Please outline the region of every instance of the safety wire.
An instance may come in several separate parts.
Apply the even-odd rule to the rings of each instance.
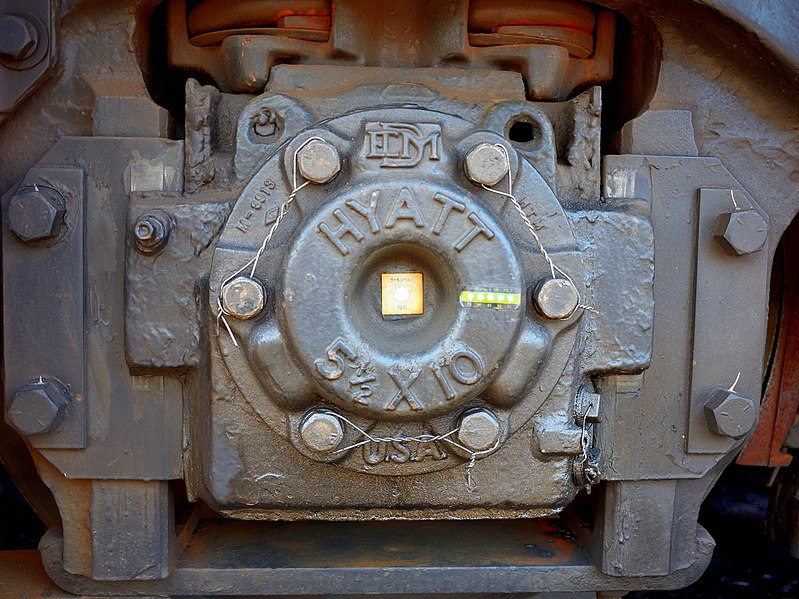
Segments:
[[[493,144],[504,156],[507,169],[508,191],[506,192],[481,184],[484,189],[489,192],[509,199],[523,221],[534,240],[539,251],[549,266],[552,279],[558,279],[556,273],[558,273],[571,283],[577,293],[578,301],[576,308],[593,312],[597,312],[594,308],[581,302],[581,296],[577,287],[571,277],[561,268],[557,266],[544,246],[536,230],[517,199],[513,193],[513,185],[511,167],[509,155],[507,150],[502,144]],[[571,317],[571,313],[561,319],[565,320]]]
[[[314,136],[307,139],[297,147],[292,156],[292,190],[285,201],[280,207],[276,219],[268,231],[255,255],[237,270],[228,276],[220,285],[220,290],[217,300],[216,327],[216,337],[220,332],[220,320],[227,331],[235,347],[239,347],[237,340],[225,316],[234,316],[225,309],[222,300],[222,291],[227,283],[250,268],[249,277],[254,278],[259,261],[269,243],[272,239],[299,191],[308,185],[312,181],[306,181],[298,185],[298,153],[308,144],[313,141],[325,141],[320,137]]]
[[[427,433],[415,436],[402,435],[394,437],[372,435],[347,418],[335,412],[330,412],[330,414],[345,424],[355,429],[363,438],[345,447],[335,450],[332,454],[344,453],[368,443],[417,442],[421,443],[440,442],[445,442],[461,450],[470,457],[465,470],[466,484],[468,492],[473,492],[476,488],[472,473],[478,459],[496,450],[499,445],[499,438],[491,448],[479,451],[473,451],[456,442],[452,437],[460,431],[459,427],[443,434],[435,435]]]
[[[589,438],[587,430],[587,417],[593,407],[592,403],[589,403],[582,418],[581,435],[581,440],[580,442],[582,455],[582,459],[580,463],[580,468],[581,472],[585,472],[586,463],[588,460]]]

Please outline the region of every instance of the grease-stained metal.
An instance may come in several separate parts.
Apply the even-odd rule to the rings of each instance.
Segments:
[[[128,596],[427,593],[610,593],[687,584],[706,567],[714,543],[696,522],[702,497],[752,433],[760,464],[785,465],[782,447],[796,410],[790,339],[795,319],[786,301],[762,421],[751,433],[759,405],[771,256],[795,211],[796,146],[791,139],[797,92],[793,15],[778,2],[764,14],[726,0],[679,3],[491,0],[387,3],[282,0],[265,9],[250,2],[107,3],[102,9],[81,0],[60,7],[29,1],[30,26],[0,48],[4,116],[59,57],[52,81],[0,128],[2,155],[5,409],[59,506],[40,551],[52,580],[79,595]],[[38,394],[41,381],[63,380],[65,402]],[[24,412],[32,392],[45,409]],[[394,284],[388,307],[384,277]],[[784,497],[775,509],[795,510]]]

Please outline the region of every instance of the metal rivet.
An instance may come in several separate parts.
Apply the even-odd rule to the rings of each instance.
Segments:
[[[498,442],[500,431],[500,426],[496,417],[490,411],[483,409],[475,409],[465,413],[461,418],[457,435],[459,443],[471,451],[483,451],[491,448]]]
[[[307,180],[320,184],[326,183],[331,180],[339,173],[341,166],[339,154],[336,148],[329,142],[315,139],[309,142],[298,151],[297,162],[300,174]]]
[[[576,288],[569,280],[559,278],[542,280],[537,286],[533,294],[533,301],[536,308],[542,315],[550,319],[566,319],[574,313],[579,304],[579,294]]]
[[[325,410],[317,410],[312,412],[305,418],[300,426],[300,435],[302,440],[306,446],[315,451],[322,453],[329,453],[336,449],[341,442],[344,435],[342,426],[338,418],[330,412]]]
[[[222,306],[225,313],[243,320],[255,317],[263,310],[266,300],[266,293],[262,284],[256,279],[243,275],[235,278],[223,285],[221,295]]]
[[[466,174],[470,181],[478,185],[494,186],[502,180],[508,173],[508,158],[502,150],[495,145],[487,143],[480,143],[474,147],[467,153],[464,164]]]

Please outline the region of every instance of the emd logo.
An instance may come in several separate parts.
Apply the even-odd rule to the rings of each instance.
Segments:
[[[370,159],[381,159],[380,166],[390,168],[411,168],[417,166],[427,154],[428,160],[439,160],[441,131],[440,126],[435,124],[385,123],[373,123],[366,124],[366,157]]]

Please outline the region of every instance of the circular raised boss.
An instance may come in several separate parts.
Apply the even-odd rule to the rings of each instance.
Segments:
[[[374,420],[423,420],[446,413],[479,394],[497,373],[520,330],[524,307],[505,298],[521,298],[522,273],[518,257],[501,227],[485,209],[461,191],[428,184],[412,186],[396,183],[360,186],[322,207],[298,232],[286,258],[284,275],[276,290],[281,306],[279,324],[288,346],[307,376],[331,403]],[[385,277],[398,283],[402,300],[421,293],[421,308],[409,313],[386,308]],[[495,301],[465,301],[469,294],[495,297]]]

